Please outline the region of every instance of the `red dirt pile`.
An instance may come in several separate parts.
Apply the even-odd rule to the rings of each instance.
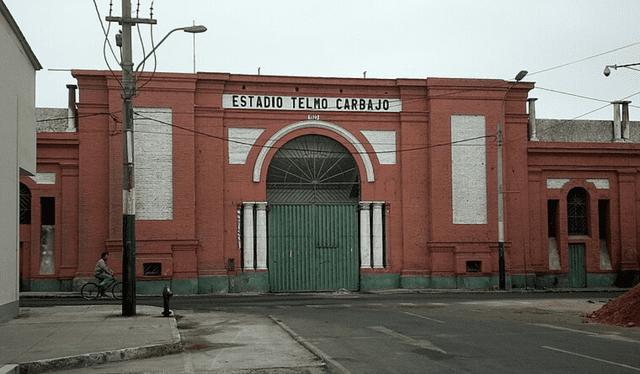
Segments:
[[[586,316],[592,322],[611,325],[615,325],[629,327],[640,327],[640,283],[626,293],[608,302],[598,310]]]

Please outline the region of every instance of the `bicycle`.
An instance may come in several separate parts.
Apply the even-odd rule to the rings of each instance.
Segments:
[[[93,300],[97,299],[100,293],[100,288],[99,284],[94,281],[90,281],[84,285],[81,289],[81,294],[84,299],[89,300]],[[108,284],[104,288],[104,295],[111,289],[111,293],[114,299],[121,300],[123,292],[123,283],[120,281],[118,281],[113,277]]]

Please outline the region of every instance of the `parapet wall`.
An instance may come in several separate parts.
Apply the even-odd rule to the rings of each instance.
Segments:
[[[572,120],[550,119],[536,119],[537,131],[537,137],[539,141],[552,142],[583,142],[610,143],[615,141],[614,132],[614,125],[613,121],[594,120]],[[636,143],[640,143],[640,122],[629,122],[629,138],[624,140],[625,142]]]

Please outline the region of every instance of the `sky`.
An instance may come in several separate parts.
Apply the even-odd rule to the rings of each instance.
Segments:
[[[523,80],[536,83],[528,97],[536,99],[537,118],[612,120],[613,112],[610,102],[623,99],[631,100],[630,120],[640,120],[640,71],[620,67],[605,78],[603,71],[606,65],[640,63],[640,0],[535,0],[415,0],[380,1],[372,0],[131,0],[134,17],[150,18],[150,5],[158,25],[140,25],[142,44],[136,29],[134,36],[134,64],[138,63],[151,48],[151,30],[156,43],[174,28],[202,24],[209,30],[195,37],[195,50],[193,34],[174,32],[157,50],[157,71],[189,73],[196,71],[238,74],[257,74],[259,68],[261,75],[363,78],[366,70],[366,79],[427,78],[431,77],[513,79],[521,69],[530,72]],[[121,0],[3,0],[44,68],[36,74],[36,107],[67,107],[67,84],[75,84],[70,69],[121,70],[108,45],[104,51],[105,30],[117,56],[115,41],[118,24],[105,22],[112,1],[112,16],[121,16]],[[151,59],[145,70],[153,69]]]

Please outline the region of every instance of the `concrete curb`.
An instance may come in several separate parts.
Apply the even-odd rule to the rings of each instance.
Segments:
[[[632,288],[603,287],[601,288],[556,288],[536,289],[532,288],[503,290],[483,289],[440,289],[434,288],[412,289],[384,289],[374,290],[319,292],[301,292],[297,293],[287,292],[259,292],[237,293],[220,293],[198,294],[174,294],[173,297],[204,297],[213,296],[234,297],[255,296],[278,295],[346,295],[360,294],[364,295],[369,294],[449,294],[472,293],[510,294],[533,293],[578,293],[601,292],[627,292]],[[20,299],[74,298],[82,298],[79,292],[21,292]],[[161,299],[163,296],[141,294],[136,296],[141,300],[150,299]]]
[[[33,373],[44,372],[54,370],[65,370],[79,368],[108,363],[145,358],[157,357],[182,352],[182,342],[130,348],[72,356],[24,363],[19,363],[18,373]]]
[[[10,364],[0,367],[0,374],[18,374],[18,365],[13,364]]]
[[[6,371],[7,374],[19,373],[23,374],[44,372],[54,370],[63,370],[74,369],[108,363],[163,356],[171,354],[180,353],[183,351],[183,342],[182,342],[175,317],[171,316],[170,322],[172,333],[172,342],[170,343],[128,348],[109,351],[91,353],[79,355],[21,363],[15,366],[14,371]],[[6,367],[1,367],[0,374],[5,374],[2,370]]]
[[[328,356],[314,345],[303,338],[292,330],[282,322],[271,315],[268,315],[269,318],[292,337],[296,341],[324,362],[324,365],[330,369],[332,373],[337,374],[352,374],[339,363]]]
[[[387,294],[460,294],[464,293],[473,294],[501,294],[505,295],[512,294],[535,293],[585,293],[608,292],[628,292],[631,288],[612,288],[565,288],[543,289],[535,289],[531,288],[525,289],[494,290],[482,289],[392,289],[370,290],[358,291],[362,294],[378,294],[382,295]]]

